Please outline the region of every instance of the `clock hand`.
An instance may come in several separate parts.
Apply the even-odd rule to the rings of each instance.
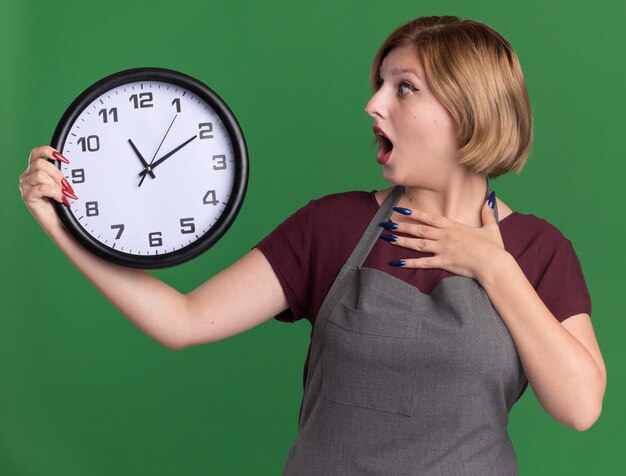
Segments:
[[[163,162],[168,158],[174,154],[179,150],[188,144],[196,138],[198,137],[195,135],[183,143],[162,157],[151,165],[151,169],[153,169]],[[139,174],[143,179],[148,172],[146,168]]]
[[[148,165],[145,170],[148,170],[152,165],[161,147],[171,128],[178,114],[176,114],[170,124],[164,136],[151,161]],[[142,177],[138,186],[141,186],[145,178],[145,173]]]
[[[145,160],[134,144],[131,139],[128,139],[128,141],[144,167],[144,170],[147,170],[151,177],[155,179],[155,176],[150,167],[150,166]]]

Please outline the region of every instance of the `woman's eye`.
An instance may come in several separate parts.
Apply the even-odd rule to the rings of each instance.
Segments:
[[[401,82],[399,86],[399,91],[401,95],[404,95],[411,91],[412,91],[416,90],[409,84],[405,82]]]

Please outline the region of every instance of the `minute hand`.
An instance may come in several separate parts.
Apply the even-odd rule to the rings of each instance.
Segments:
[[[153,169],[163,162],[192,141],[198,136],[195,135],[189,139],[159,159],[151,165],[149,167],[150,170]],[[138,175],[142,177],[146,175],[149,171],[148,169],[143,169]]]

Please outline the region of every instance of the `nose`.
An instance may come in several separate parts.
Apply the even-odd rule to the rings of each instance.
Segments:
[[[374,118],[386,118],[386,106],[385,106],[383,94],[381,94],[382,88],[376,91],[369,100],[366,105],[365,110],[367,114]]]

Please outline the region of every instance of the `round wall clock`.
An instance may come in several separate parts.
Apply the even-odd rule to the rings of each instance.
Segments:
[[[65,226],[82,245],[104,259],[126,266],[138,268],[160,268],[179,264],[195,257],[213,245],[232,224],[243,202],[248,182],[248,157],[244,136],[235,117],[227,105],[214,91],[198,80],[176,71],[159,68],[136,68],[115,73],[95,83],[78,96],[61,118],[50,143],[69,160],[69,164],[58,162],[58,166],[71,185],[78,199],[69,199],[69,207],[55,202],[56,209]]]

